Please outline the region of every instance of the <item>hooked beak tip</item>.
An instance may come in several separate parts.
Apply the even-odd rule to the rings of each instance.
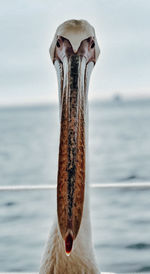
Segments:
[[[72,231],[68,230],[70,231],[67,231],[65,239],[65,251],[67,256],[69,256],[72,250],[73,244],[73,235]]]

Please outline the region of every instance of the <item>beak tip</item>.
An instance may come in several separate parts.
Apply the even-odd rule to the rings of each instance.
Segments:
[[[72,250],[73,244],[73,234],[71,230],[68,230],[66,234],[65,241],[65,251],[67,256],[69,256]]]
[[[69,257],[71,253],[72,252],[68,253],[66,251],[66,256]]]

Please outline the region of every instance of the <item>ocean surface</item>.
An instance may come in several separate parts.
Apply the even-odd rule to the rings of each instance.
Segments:
[[[112,101],[91,103],[89,107],[89,183],[131,182],[139,182],[150,181],[150,100],[139,100],[135,101]],[[150,189],[91,189],[90,192],[93,241],[98,264],[101,271],[122,272],[150,272]],[[59,131],[59,121],[58,108],[55,104],[50,106],[0,107],[0,186],[13,185],[56,184]],[[56,212],[56,190],[39,191],[0,192],[0,271],[38,271],[42,252]]]

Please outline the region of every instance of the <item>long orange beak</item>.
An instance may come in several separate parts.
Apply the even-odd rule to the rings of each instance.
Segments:
[[[61,74],[58,78],[59,79],[60,93],[61,118],[60,131],[60,137],[59,156],[58,171],[57,194],[57,205],[58,221],[61,234],[65,242],[65,246],[66,254],[69,255],[72,249],[74,239],[76,238],[80,227],[83,211],[84,198],[85,180],[85,138],[85,117],[86,113],[87,81],[86,69],[87,67],[87,60],[85,56],[77,53],[78,54],[72,54],[64,55],[61,62],[56,61],[56,69],[60,68]]]
[[[80,226],[82,216],[83,208],[84,195],[85,177],[85,138],[84,115],[85,107],[84,92],[83,88],[81,84],[84,75],[81,75],[81,66],[84,61],[78,56],[72,56],[68,61],[68,74],[67,85],[64,86],[62,97],[61,126],[60,137],[59,160],[58,174],[57,197],[57,205],[58,217],[59,225],[62,236],[65,241],[66,245],[66,253],[70,253],[73,244],[71,244],[76,237]]]

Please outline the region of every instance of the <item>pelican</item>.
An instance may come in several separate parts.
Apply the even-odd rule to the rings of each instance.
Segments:
[[[86,20],[69,20],[60,25],[57,29],[52,43],[50,47],[50,56],[55,67],[57,74],[59,96],[60,118],[60,136],[58,166],[57,189],[57,217],[45,247],[43,256],[41,262],[39,274],[96,274],[100,273],[97,266],[92,243],[90,215],[89,211],[88,180],[88,157],[87,152],[88,134],[87,130],[88,122],[88,90],[90,74],[98,58],[100,51],[96,38],[94,29]]]

